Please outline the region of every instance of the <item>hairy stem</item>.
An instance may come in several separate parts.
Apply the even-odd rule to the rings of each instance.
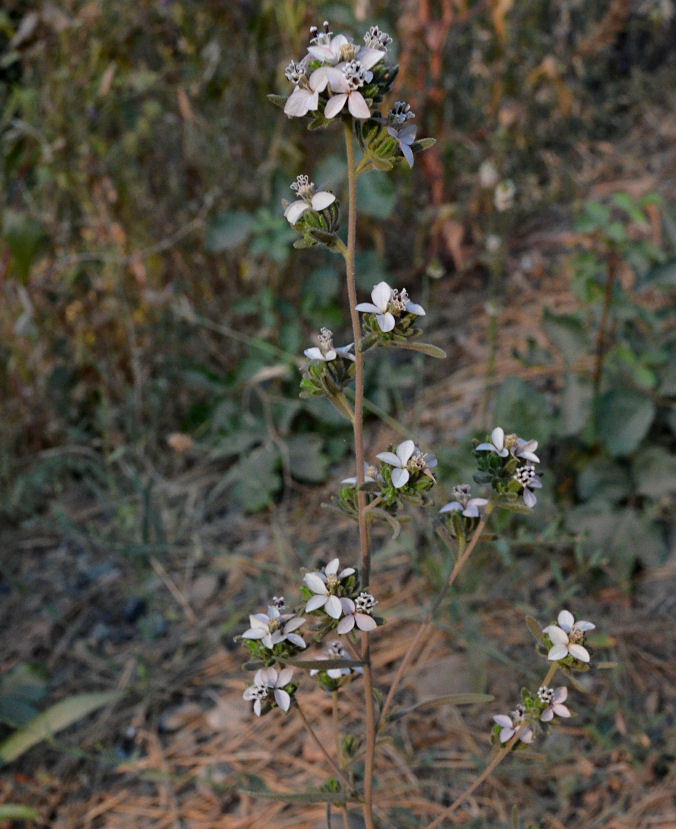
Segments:
[[[528,727],[528,723],[524,723],[515,733],[500,751],[495,755],[493,759],[478,778],[442,813],[438,817],[425,827],[425,829],[433,829],[438,826],[445,820],[452,815],[459,805],[471,795],[490,775],[494,770],[511,751],[512,748],[520,737],[524,730]],[[551,682],[558,668],[557,663],[553,663],[550,667],[541,685],[546,686]]]
[[[483,519],[478,524],[470,541],[464,549],[460,546],[460,554],[446,582],[432,605],[424,621],[420,626],[399,667],[389,690],[380,714],[378,725],[383,725],[386,721],[386,716],[407,666],[417,651],[419,643],[429,627],[436,612],[447,592],[474,549],[484,529],[493,507],[490,502],[486,508],[486,513]]]

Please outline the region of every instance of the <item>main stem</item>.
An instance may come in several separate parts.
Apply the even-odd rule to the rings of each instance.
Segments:
[[[344,252],[348,297],[355,348],[355,393],[353,426],[358,494],[358,515],[361,557],[361,576],[363,585],[367,587],[370,577],[370,559],[365,494],[361,488],[364,480],[363,415],[364,385],[363,372],[363,355],[360,344],[361,332],[357,304],[355,277],[355,262],[357,203],[355,155],[351,123],[346,121],[344,129],[346,149],[348,178],[348,229],[347,246]],[[364,780],[364,799],[363,810],[366,829],[374,829],[373,808],[373,783],[376,731],[370,651],[367,633],[362,633],[362,654],[364,661],[364,684],[366,719],[366,746]]]

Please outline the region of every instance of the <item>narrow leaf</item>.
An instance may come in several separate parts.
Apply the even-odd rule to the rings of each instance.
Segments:
[[[529,630],[538,641],[544,644],[545,639],[540,624],[531,616],[526,616],[525,620],[527,626]]]
[[[274,105],[278,107],[283,109],[287,101],[287,97],[274,94],[268,94],[267,99]]]
[[[426,343],[412,342],[397,342],[390,345],[392,347],[416,351],[438,359],[445,359],[447,356],[445,351],[434,345]]]
[[[349,667],[349,668],[362,666],[366,664],[365,661],[348,659],[327,659],[305,660],[290,658],[278,658],[280,662],[304,669],[315,669],[324,670],[328,669]]]
[[[57,733],[96,710],[106,705],[114,703],[122,697],[122,693],[118,691],[110,691],[76,695],[65,699],[55,704],[31,721],[28,725],[12,735],[0,745],[0,762],[8,763],[20,756],[31,747],[44,740],[52,737]]]
[[[436,144],[436,139],[431,137],[426,137],[413,142],[411,146],[414,153],[420,152],[430,148]]]
[[[424,706],[449,704],[454,705],[460,705],[473,704],[494,701],[494,696],[489,694],[473,693],[457,693],[440,696],[421,701],[408,708],[400,710],[394,713],[390,719],[395,720],[399,719],[416,710]]]
[[[22,804],[15,804],[10,803],[6,804],[0,804],[0,820],[27,820],[36,821],[40,820],[39,815],[35,809]]]
[[[293,793],[275,792],[267,790],[243,789],[239,789],[239,791],[250,796],[296,803],[319,803],[324,802],[328,803],[343,804],[347,803],[347,798],[345,792],[334,792],[312,791]]]
[[[368,515],[380,518],[388,523],[392,529],[392,538],[396,539],[399,535],[401,531],[401,526],[400,522],[384,510],[379,508],[373,508],[368,510]]]

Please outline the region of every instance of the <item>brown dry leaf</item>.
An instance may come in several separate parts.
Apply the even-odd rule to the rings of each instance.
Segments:
[[[462,240],[464,236],[464,226],[460,221],[450,218],[444,221],[442,227],[442,235],[447,248],[453,259],[456,270],[461,271],[464,269],[465,259],[462,246]]]
[[[178,107],[182,118],[187,121],[194,121],[194,115],[188,95],[183,88],[179,87],[177,90]]]

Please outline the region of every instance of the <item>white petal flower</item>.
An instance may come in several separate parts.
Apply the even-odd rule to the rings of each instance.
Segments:
[[[535,471],[535,467],[531,463],[527,463],[523,466],[518,468],[514,473],[513,477],[523,488],[523,497],[524,503],[527,507],[532,508],[536,505],[537,499],[535,495],[531,490],[533,489],[542,488],[542,483]]]
[[[350,659],[350,655],[347,650],[338,639],[330,642],[325,655],[316,657],[321,660],[327,660]],[[364,669],[358,666],[356,667],[337,667],[326,669],[327,675],[333,679],[339,679],[352,673],[353,672],[362,674]],[[320,669],[310,669],[310,677],[320,673]]]
[[[306,647],[304,640],[295,632],[306,620],[291,614],[281,614],[279,609],[274,606],[269,606],[267,614],[256,614],[250,615],[250,628],[242,634],[242,638],[260,640],[265,647],[271,650],[281,642],[288,641],[297,646],[302,648]]]
[[[395,488],[401,488],[408,482],[410,475],[407,465],[416,448],[415,443],[411,440],[406,440],[397,446],[395,452],[386,452],[380,453],[375,457],[393,467],[391,475],[392,482]]]
[[[304,576],[304,581],[307,587],[315,594],[306,603],[305,612],[311,612],[323,608],[328,615],[335,619],[339,619],[344,612],[345,608],[344,603],[345,599],[338,596],[336,592],[341,586],[342,580],[355,573],[355,569],[350,567],[339,570],[339,558],[334,558],[326,566],[323,572],[319,571],[308,573]]]
[[[354,602],[352,599],[346,598],[342,599],[345,611],[345,615],[336,628],[336,632],[341,635],[350,632],[355,626],[362,631],[369,631],[377,628],[377,623],[370,614],[377,603],[374,597],[369,593],[362,591]]]
[[[323,66],[317,69],[307,78],[304,73],[289,71],[293,69],[302,69],[304,64],[295,64],[291,63],[287,69],[287,77],[297,83],[296,87],[287,100],[284,109],[285,114],[290,117],[302,117],[310,111],[316,111],[318,107],[319,95],[326,87],[328,83],[328,77]]]
[[[494,715],[493,719],[501,728],[499,739],[501,743],[507,743],[523,724],[524,721],[522,711],[518,708],[511,716],[505,715]],[[529,725],[520,735],[519,739],[523,742],[529,744],[533,741],[534,733],[532,728]]]
[[[477,451],[493,451],[501,457],[506,457],[509,455],[509,451],[505,446],[505,435],[504,431],[500,426],[493,429],[491,436],[491,440],[492,441],[480,444],[476,448]]]
[[[254,677],[254,683],[244,691],[243,698],[247,700],[254,700],[253,710],[256,716],[260,716],[263,702],[272,694],[277,706],[286,712],[290,706],[291,698],[289,693],[283,688],[291,682],[293,674],[293,668],[286,668],[280,671],[273,667],[258,669]]]
[[[547,706],[542,712],[540,718],[542,722],[549,722],[556,716],[567,718],[571,716],[571,712],[564,703],[567,698],[568,692],[566,687],[562,686],[557,689],[542,687],[538,690],[538,697],[542,702],[546,702]]]
[[[488,504],[488,498],[471,498],[471,487],[467,484],[463,484],[453,487],[453,493],[457,500],[448,503],[440,509],[440,513],[459,511],[463,516],[474,518],[479,517],[482,509]]]
[[[417,129],[415,125],[409,124],[398,130],[393,127],[387,127],[387,131],[396,141],[400,149],[410,168],[414,166],[414,156],[411,147],[415,140]]]
[[[573,615],[567,610],[562,610],[559,614],[557,619],[559,625],[549,625],[542,630],[548,635],[552,643],[552,647],[548,653],[548,661],[558,661],[564,659],[569,654],[579,661],[586,663],[590,662],[590,654],[583,645],[585,632],[596,628],[593,623],[585,620],[575,622]]]
[[[375,483],[378,478],[378,473],[375,467],[364,461],[364,483]],[[341,481],[342,484],[357,485],[357,476],[351,476]]]
[[[327,103],[324,112],[325,117],[331,119],[340,113],[346,102],[351,115],[358,119],[368,119],[371,114],[364,98],[359,89],[372,80],[372,74],[358,59],[354,59],[335,67],[327,67],[325,71],[331,91],[334,93]]]
[[[330,206],[336,199],[335,195],[327,191],[317,191],[314,183],[310,181],[308,176],[302,174],[297,177],[297,181],[291,184],[289,188],[296,192],[299,198],[285,206],[284,215],[292,226],[297,224],[302,215],[309,210],[320,211]]]
[[[374,286],[371,293],[372,303],[361,303],[356,306],[356,310],[366,313],[371,313],[376,314],[379,327],[384,332],[389,332],[395,327],[396,321],[394,316],[388,309],[388,307],[393,295],[393,290],[386,282],[382,281]]]
[[[351,353],[353,348],[353,343],[348,344],[347,346],[339,347],[334,346],[332,338],[333,334],[329,329],[323,327],[320,331],[317,337],[318,346],[309,348],[304,350],[304,354],[308,359],[326,362],[331,362],[339,357],[353,361],[355,360],[355,356]]]

